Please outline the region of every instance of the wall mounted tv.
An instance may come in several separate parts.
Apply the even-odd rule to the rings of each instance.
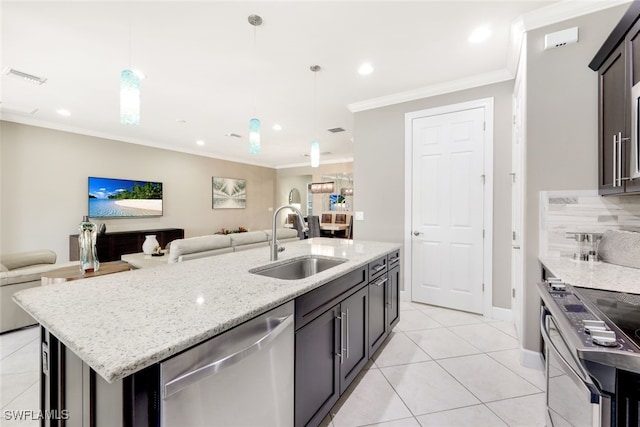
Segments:
[[[92,177],[88,177],[88,217],[93,218],[111,218],[144,217],[163,216],[163,184],[158,182]]]

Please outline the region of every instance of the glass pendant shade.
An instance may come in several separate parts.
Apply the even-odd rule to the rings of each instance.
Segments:
[[[311,142],[311,150],[310,154],[311,160],[311,167],[317,167],[319,166],[320,156],[320,151],[319,142],[315,140]]]
[[[260,154],[260,120],[255,118],[251,118],[249,122],[249,150],[250,154]]]
[[[124,70],[121,72],[120,85],[120,120],[122,124],[135,125],[140,125],[140,78],[133,70]]]

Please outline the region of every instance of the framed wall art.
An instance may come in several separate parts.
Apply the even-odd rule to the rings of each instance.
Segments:
[[[238,179],[218,177],[212,177],[212,209],[231,209],[246,208],[246,180],[242,179]]]

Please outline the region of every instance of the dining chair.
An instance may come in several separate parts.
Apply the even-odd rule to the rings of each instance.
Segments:
[[[333,214],[329,213],[323,213],[321,223],[326,224],[334,223],[333,222]]]
[[[311,238],[316,237],[320,237],[320,220],[319,216],[310,215],[312,216],[308,216],[308,237]]]
[[[301,224],[300,220],[297,215],[294,214],[293,218],[292,219],[293,228],[297,230],[299,240],[300,239],[304,239],[307,237],[305,231],[305,225]]]

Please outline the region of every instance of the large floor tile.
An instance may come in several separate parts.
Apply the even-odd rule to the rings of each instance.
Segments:
[[[430,308],[423,310],[427,315],[440,324],[444,326],[453,326],[483,323],[483,317],[475,314],[433,306],[427,306]]]
[[[542,391],[546,389],[546,381],[544,371],[522,366],[520,362],[520,349],[513,349],[511,350],[506,350],[487,353],[487,355],[494,359],[537,387]]]
[[[478,404],[478,400],[457,381],[434,361],[429,361],[380,369],[396,391],[414,415],[418,415]]]
[[[544,393],[532,395],[487,403],[487,406],[511,427],[542,427],[546,425],[545,414],[545,397]]]
[[[498,320],[490,321],[486,321],[489,325],[495,328],[516,339],[519,338],[514,324],[511,322],[502,321]]]
[[[418,303],[409,301],[400,301],[400,310],[403,311],[407,311],[420,310],[425,308],[426,307],[430,307],[425,304]]]
[[[340,400],[332,410],[332,419],[334,427],[352,427],[384,422],[411,417],[411,413],[378,369],[370,369],[357,379],[358,382],[354,389],[342,396]]]
[[[433,359],[437,359],[482,353],[481,351],[468,343],[464,340],[446,328],[440,328],[427,330],[408,332],[406,333],[407,337],[417,344]]]
[[[0,359],[4,359],[30,342],[35,340],[39,340],[39,327],[33,327],[31,328],[27,328],[12,332],[10,332],[0,335]]]
[[[439,328],[443,326],[418,309],[401,313],[400,320],[396,326],[396,330],[401,331],[410,331],[427,329],[432,328]]]
[[[27,373],[6,374],[0,375],[0,408],[4,408],[31,386],[38,383],[39,379],[39,372],[25,372]],[[23,408],[27,410],[31,408]]]
[[[483,402],[488,402],[526,395],[540,393],[539,389],[510,370],[485,354],[473,355],[441,360],[437,362],[478,398]]]
[[[476,405],[447,411],[445,411],[426,415],[418,416],[417,419],[423,427],[428,427],[434,426],[443,427],[495,427],[508,426],[503,421],[484,405]]]
[[[0,374],[11,374],[27,372],[38,371],[40,367],[39,356],[40,343],[39,340],[32,340],[17,350],[11,353],[0,362]]]
[[[375,363],[377,367],[384,367],[426,361],[431,359],[418,345],[407,337],[404,333],[398,332],[394,332],[387,341],[377,352],[374,356]]]
[[[413,417],[408,418],[397,420],[381,423],[372,424],[366,427],[420,427],[419,422]]]
[[[39,407],[39,385],[37,382],[25,390],[7,406],[2,408],[2,412],[0,415],[0,427],[37,427],[40,425],[38,420],[32,418],[37,418]],[[22,412],[22,419],[19,415],[20,411],[32,411],[36,414],[27,416]]]
[[[517,339],[510,336],[486,323],[479,324],[449,327],[452,332],[459,336],[470,344],[484,352],[511,349],[518,348],[519,344]]]

